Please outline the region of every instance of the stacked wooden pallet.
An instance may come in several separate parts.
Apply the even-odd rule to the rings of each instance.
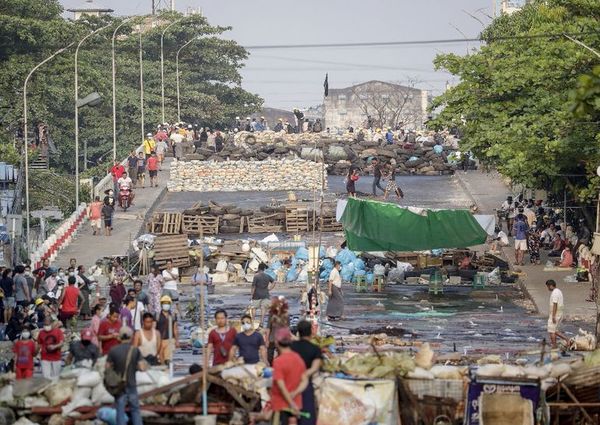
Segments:
[[[181,233],[182,219],[182,213],[162,212],[155,212],[153,215],[151,220],[148,225],[148,229],[150,233],[159,234],[169,234],[169,235]]]
[[[172,260],[175,267],[186,267],[190,265],[189,251],[187,235],[160,235],[155,238],[154,245],[154,256],[153,258],[156,265],[160,267],[164,266],[168,260]]]
[[[305,204],[295,203],[286,205],[286,228],[287,232],[291,232],[296,233],[305,231],[309,231],[309,207]]]
[[[252,216],[247,218],[248,222],[248,233],[266,233],[279,232],[283,231],[283,227],[280,223],[279,218],[279,213],[273,213],[275,214],[260,215]]]
[[[318,220],[320,230],[326,232],[335,232],[342,231],[343,229],[342,223],[337,221],[335,215],[324,215]]]
[[[192,215],[184,214],[182,217],[182,231],[187,234],[196,236],[213,235],[217,235],[219,232],[219,222],[220,220],[218,216],[200,215]]]

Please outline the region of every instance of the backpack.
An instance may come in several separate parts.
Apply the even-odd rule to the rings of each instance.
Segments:
[[[126,383],[126,376],[129,366],[132,354],[134,348],[135,347],[131,346],[128,352],[127,358],[123,374],[119,375],[113,367],[109,368],[105,370],[104,380],[103,382],[106,389],[108,393],[115,397],[120,396],[125,391]]]

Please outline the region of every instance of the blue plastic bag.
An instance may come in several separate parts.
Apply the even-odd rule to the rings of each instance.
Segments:
[[[301,260],[308,261],[309,257],[309,253],[306,247],[299,247],[295,254],[295,258]]]
[[[278,270],[282,267],[282,263],[279,261],[275,261],[275,262],[271,264],[270,269],[276,272]]]
[[[373,284],[374,280],[374,273],[370,272],[365,274],[367,275],[366,276],[365,280],[367,284]]]
[[[352,262],[356,259],[356,255],[353,252],[348,249],[343,249],[336,255],[335,260],[340,262],[343,266],[348,264]]]
[[[357,258],[357,259],[353,261],[355,269],[358,270],[365,270],[365,264],[363,260],[359,258]]]
[[[299,269],[295,266],[292,266],[286,275],[286,282],[293,282],[297,281],[299,273]]]
[[[359,276],[364,276],[366,275],[366,271],[364,270],[355,270],[354,275],[355,278]]]
[[[270,268],[269,267],[266,271],[265,269],[265,273],[270,276],[274,279],[278,279],[277,278],[275,271]]]
[[[100,420],[110,425],[116,425],[117,421],[117,413],[116,408],[110,407],[105,406],[98,409],[96,417]],[[126,419],[125,422],[126,424],[129,420],[128,414],[125,414]]]
[[[353,275],[355,271],[353,263],[348,263],[350,264],[343,265],[340,274],[342,278],[342,280],[348,282],[352,281]]]

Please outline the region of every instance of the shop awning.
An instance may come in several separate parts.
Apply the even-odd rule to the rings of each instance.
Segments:
[[[395,204],[350,198],[340,219],[344,228],[348,248],[357,251],[415,251],[442,248],[462,248],[482,244],[486,241],[487,233],[468,210],[433,210],[408,207],[401,207]]]

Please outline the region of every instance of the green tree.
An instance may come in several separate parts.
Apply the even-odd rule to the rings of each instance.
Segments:
[[[600,157],[600,144],[596,137],[599,125],[574,117],[568,92],[576,86],[578,76],[590,72],[597,58],[588,51],[560,34],[573,34],[591,46],[600,47],[600,2],[593,0],[535,0],[518,12],[497,18],[481,33],[485,43],[477,52],[463,57],[452,54],[439,55],[435,60],[436,67],[445,69],[460,78],[461,82],[433,101],[432,107],[441,111],[434,121],[434,126],[459,127],[463,134],[462,149],[471,151],[484,162],[495,165],[501,173],[530,188],[542,188],[561,193],[565,187],[582,204],[588,204],[596,182],[592,177]]]

